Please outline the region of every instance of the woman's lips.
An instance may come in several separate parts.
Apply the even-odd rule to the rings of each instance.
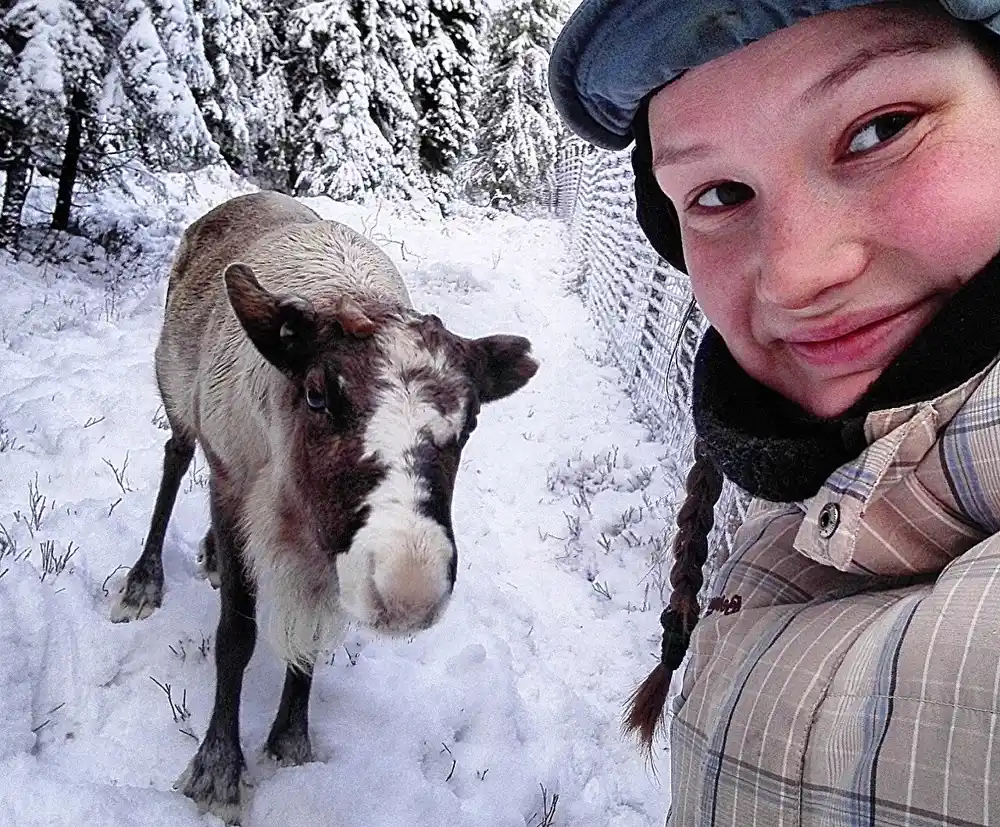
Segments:
[[[876,311],[846,317],[813,329],[795,332],[783,341],[802,360],[816,367],[864,369],[886,365],[888,360],[899,354],[926,323],[936,309],[927,302],[921,302],[904,309]]]

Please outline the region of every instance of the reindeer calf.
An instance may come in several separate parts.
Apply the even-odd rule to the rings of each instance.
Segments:
[[[231,199],[192,224],[183,235],[170,275],[164,323],[156,352],[156,377],[172,435],[166,444],[162,478],[145,546],[112,610],[112,621],[144,618],[162,603],[162,542],[181,480],[199,443],[209,463],[211,526],[202,545],[205,570],[220,581],[221,607],[215,645],[216,699],[206,736],[178,784],[202,809],[237,824],[248,804],[245,762],[239,739],[239,708],[243,675],[254,648],[258,624],[288,666],[279,707],[265,747],[282,764],[300,764],[313,759],[306,716],[317,650],[336,640],[351,620],[393,635],[427,628],[439,618],[451,595],[458,565],[451,520],[451,499],[461,452],[476,423],[480,404],[507,396],[525,385],[537,370],[527,338],[499,335],[471,340],[450,333],[437,317],[416,312],[392,260],[362,236],[282,195],[265,192]]]

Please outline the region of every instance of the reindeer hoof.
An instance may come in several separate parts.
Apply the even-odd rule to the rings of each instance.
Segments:
[[[203,755],[203,748],[199,750],[174,785],[174,789],[178,789],[196,804],[200,812],[213,814],[229,825],[240,825],[249,811],[252,789],[242,757],[235,760],[228,760],[221,754],[217,753],[208,760]]]
[[[144,619],[153,613],[162,603],[163,586],[162,571],[157,576],[140,568],[133,568],[130,572],[117,600],[112,606],[110,612],[111,621],[117,623]]]
[[[199,573],[202,578],[207,580],[217,590],[220,586],[221,581],[218,569],[214,538],[210,528],[208,532],[202,540],[200,544],[197,559],[200,569]]]
[[[220,574],[216,571],[203,570],[199,572],[200,578],[207,580],[214,589],[219,589],[221,584]]]
[[[315,761],[311,746],[310,740],[307,734],[294,734],[290,732],[285,732],[279,736],[271,735],[268,739],[265,749],[265,753],[283,767],[291,767],[298,766]]]

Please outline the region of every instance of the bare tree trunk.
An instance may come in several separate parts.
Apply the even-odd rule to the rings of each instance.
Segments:
[[[11,138],[6,168],[6,179],[2,205],[0,205],[0,247],[12,251],[17,248],[20,236],[22,211],[28,194],[32,169],[30,148],[23,130],[18,130]]]
[[[84,93],[78,89],[72,92],[67,113],[67,135],[61,168],[54,212],[51,225],[53,229],[64,230],[68,228],[72,204],[72,196],[78,174],[81,151],[84,109],[87,103]]]

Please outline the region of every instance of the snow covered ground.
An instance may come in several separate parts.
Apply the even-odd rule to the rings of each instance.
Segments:
[[[248,825],[350,825],[354,827],[643,827],[662,824],[667,805],[667,756],[658,752],[656,778],[619,733],[620,704],[653,663],[661,599],[656,560],[668,529],[662,515],[673,496],[658,470],[663,451],[630,416],[631,406],[580,301],[566,289],[571,274],[561,224],[465,210],[448,217],[414,204],[347,205],[311,198],[312,207],[367,234],[394,257],[417,304],[465,336],[510,332],[529,336],[542,368],[526,389],[485,409],[464,456],[453,507],[461,561],[454,599],[440,624],[410,639],[386,640],[358,630],[317,669],[310,715],[316,763],[282,770],[260,755],[280,695],[283,667],[262,641],[248,670],[243,697],[243,743],[255,787]],[[174,827],[217,823],[172,788],[208,725],[214,687],[212,650],[219,596],[197,573],[195,554],[207,520],[205,466],[197,462],[182,489],[165,544],[166,595],[163,608],[144,621],[118,625],[107,620],[112,599],[142,545],[158,483],[165,433],[152,373],[152,355],[164,297],[166,261],[185,223],[238,190],[238,183],[207,174],[188,184],[184,202],[177,182],[166,181],[167,199],[138,190],[127,200],[109,193],[88,215],[98,223],[122,222],[126,267],[109,269],[90,244],[68,245],[61,265],[0,261],[0,729],[0,823],[3,827],[135,825]]]

